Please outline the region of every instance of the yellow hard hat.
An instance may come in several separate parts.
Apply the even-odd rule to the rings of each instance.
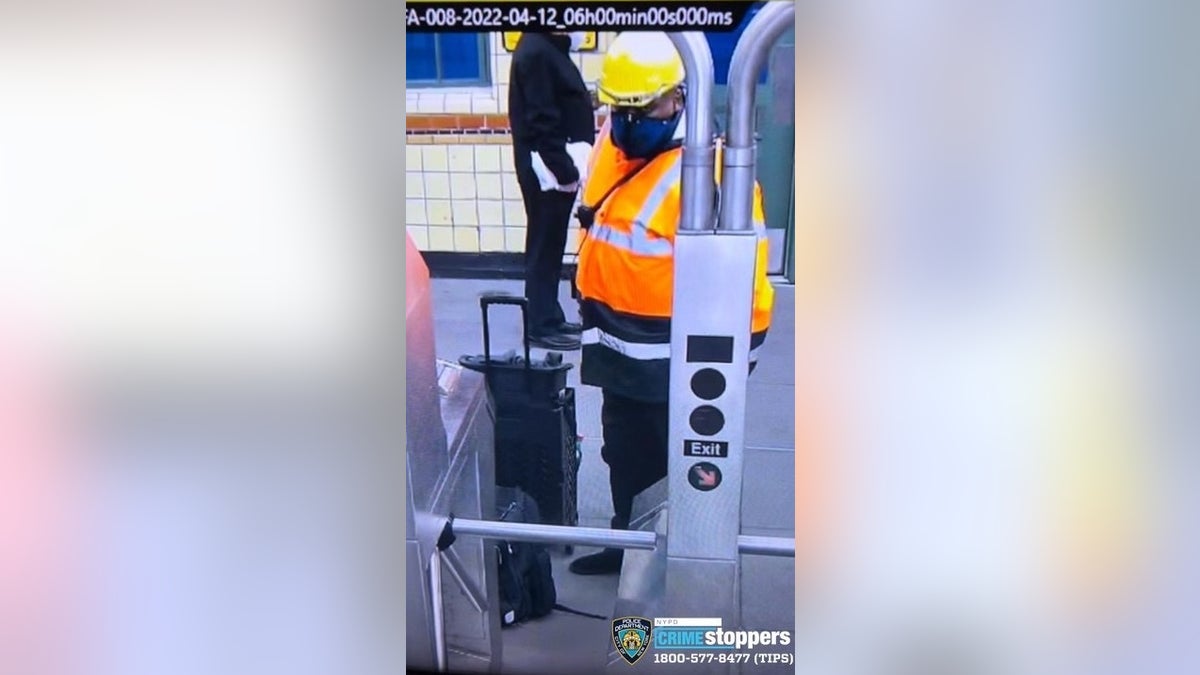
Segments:
[[[599,102],[608,105],[642,107],[684,82],[685,78],[684,64],[678,52],[668,36],[661,32],[624,32],[615,38],[606,52],[597,86]]]

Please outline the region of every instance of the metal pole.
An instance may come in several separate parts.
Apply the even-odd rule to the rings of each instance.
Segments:
[[[793,2],[781,3],[769,2],[752,20],[739,40],[732,55],[728,81],[728,120],[722,166],[720,230],[743,230],[752,229],[753,186],[755,178],[754,108],[757,79],[769,52],[782,34],[795,20],[795,7]]]
[[[686,124],[681,176],[681,211],[678,230],[710,230],[714,227],[715,157],[711,102],[714,85],[714,68],[710,49],[702,33],[695,32],[667,33],[682,57],[686,73],[686,97],[685,106]]]
[[[657,544],[657,534],[653,532],[611,530],[611,529],[501,522],[465,519],[455,519],[450,527],[456,536],[478,536],[487,538],[550,544],[564,544],[629,549],[654,550]]]
[[[433,628],[435,645],[435,663],[437,672],[446,672],[447,666],[447,656],[441,574],[440,565],[441,559],[439,551],[435,550],[431,556],[428,577],[431,591]]]
[[[738,535],[738,548],[740,554],[759,555],[781,557],[795,557],[795,539],[745,535]]]

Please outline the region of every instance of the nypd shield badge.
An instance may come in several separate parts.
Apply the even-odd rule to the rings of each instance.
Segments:
[[[637,662],[645,653],[649,647],[652,633],[650,620],[640,617],[622,617],[612,621],[612,638],[617,651],[624,660],[631,665]]]

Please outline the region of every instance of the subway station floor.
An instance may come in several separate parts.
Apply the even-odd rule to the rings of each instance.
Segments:
[[[785,283],[776,283],[776,303],[771,329],[760,353],[760,363],[748,383],[746,433],[747,450],[743,490],[743,534],[794,537],[794,289]],[[607,622],[556,611],[551,616],[503,630],[503,673],[591,673],[604,669],[609,639]],[[523,285],[518,281],[439,279],[432,281],[437,358],[454,362],[462,355],[483,354],[480,295],[491,290],[521,295]],[[583,455],[578,482],[578,509],[581,526],[608,527],[611,510],[607,466],[601,461],[600,390],[579,384],[579,351],[564,353],[564,359],[576,365],[568,375],[568,384],[576,389],[578,430],[583,439]],[[790,559],[747,556],[743,558],[743,628],[749,630],[790,630],[794,624],[794,562]],[[559,602],[574,609],[606,616],[612,612],[618,576],[582,577],[569,573],[569,560],[596,550],[577,547],[571,556],[555,554],[553,564]],[[493,354],[521,348],[520,311],[516,307],[493,306],[490,324]],[[569,294],[569,284],[563,283],[560,289],[561,302],[570,320],[577,320],[577,306]],[[546,350],[533,348],[533,359],[543,356]],[[596,663],[595,671],[584,664]]]

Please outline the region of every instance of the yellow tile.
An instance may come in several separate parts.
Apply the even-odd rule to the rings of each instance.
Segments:
[[[424,185],[423,174],[417,171],[411,171],[406,173],[405,180],[406,186],[405,193],[406,197],[412,198],[425,196],[425,189]]]
[[[449,252],[454,250],[454,228],[450,227],[429,227],[429,251]]]
[[[504,225],[504,215],[503,202],[490,200],[480,200],[477,204],[478,208],[479,220],[480,225],[489,226],[500,226]]]
[[[474,227],[466,227],[456,226],[454,229],[454,250],[457,252],[466,252],[477,253],[480,249],[480,242],[478,228]]]
[[[444,107],[444,111],[448,113],[471,113],[471,95],[467,94],[454,94],[445,96]]]
[[[435,144],[446,145],[457,145],[462,143],[463,138],[457,135],[440,134],[433,137],[433,141]]]
[[[502,199],[503,195],[502,191],[501,176],[498,174],[476,174],[477,180],[476,186],[477,194],[480,199]]]
[[[480,250],[484,252],[488,252],[505,251],[504,227],[480,227]]]
[[[476,200],[460,200],[456,199],[452,201],[452,213],[454,225],[478,225],[477,208]]]
[[[476,199],[476,176],[472,173],[454,173],[450,175],[450,183],[451,197],[454,199]]]
[[[495,97],[491,96],[477,96],[472,98],[471,107],[471,112],[475,114],[494,114],[499,113],[499,105]]]
[[[504,201],[504,215],[505,225],[511,227],[524,227],[526,223],[526,216],[523,203],[519,201]]]
[[[422,226],[415,226],[411,225],[406,228],[408,234],[412,239],[415,245],[419,250],[424,251],[429,249],[428,227]]]
[[[517,178],[515,173],[502,173],[501,177],[503,197],[507,200],[521,200],[522,196]]]
[[[426,208],[426,201],[423,199],[405,199],[405,220],[407,225],[424,225],[428,223]]]
[[[407,136],[405,142],[408,146],[430,145],[432,142],[432,137],[428,135],[414,135],[410,136]],[[413,149],[413,153],[419,153],[420,147]]]
[[[421,148],[423,165],[423,170],[428,172],[445,171],[449,171],[447,147],[430,146]]]
[[[426,200],[426,207],[427,217],[428,223],[432,226],[442,225],[448,226],[453,224],[451,205],[450,200]]]
[[[522,228],[515,228],[507,227],[504,229],[505,243],[505,247],[508,252],[524,252],[525,236],[525,230]]]
[[[459,145],[461,146],[449,148],[448,155],[448,159],[450,170],[456,172],[470,172],[475,170],[474,161],[473,146],[467,145]]]
[[[425,195],[427,198],[440,199],[447,199],[451,198],[450,175],[446,173],[425,173],[424,178]]]
[[[422,157],[420,148],[407,147],[410,141],[406,137],[406,146],[404,151],[406,163],[406,169],[409,171],[422,171]]]

